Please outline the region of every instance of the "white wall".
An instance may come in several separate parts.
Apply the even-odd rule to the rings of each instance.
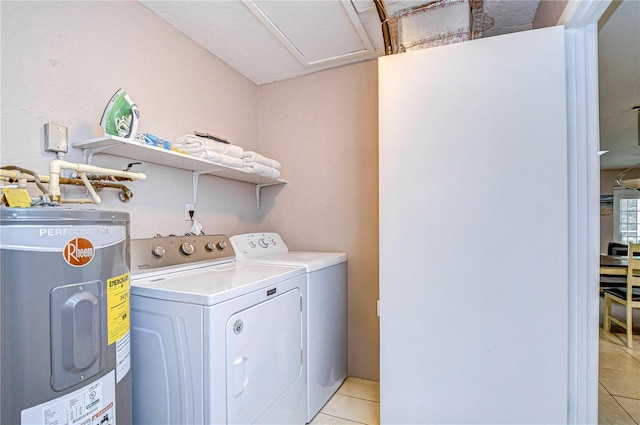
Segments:
[[[600,215],[600,253],[606,253],[609,242],[613,241],[613,215]],[[603,170],[600,174],[600,195],[613,195],[613,189],[618,186],[615,182],[617,175],[623,170]]]
[[[237,234],[259,230],[279,231],[292,249],[339,251],[349,253],[349,375],[378,380],[379,352],[378,321],[375,302],[378,298],[377,109],[377,63],[373,61],[258,87],[135,1],[73,2],[1,2],[2,83],[0,165],[18,165],[46,175],[54,154],[43,152],[40,130],[47,121],[68,126],[70,143],[101,136],[100,119],[106,103],[118,88],[126,90],[141,109],[140,130],[170,140],[195,130],[206,131],[228,138],[233,143],[278,159],[283,165],[282,177],[291,183],[263,189],[260,211],[256,210],[254,185],[207,176],[200,177],[196,217],[207,233]],[[129,211],[132,217],[131,236],[135,238],[187,233],[190,223],[184,220],[184,204],[192,201],[192,177],[190,172],[146,163],[133,169],[148,174],[147,181],[127,183],[135,197],[127,204],[116,200],[116,190],[102,190],[103,204],[73,208],[92,208]],[[131,160],[109,155],[95,155],[93,164],[121,169]],[[67,159],[82,163],[81,151],[71,147]],[[78,197],[84,191],[67,187],[63,196]]]
[[[552,26],[556,25],[568,2],[568,0],[540,0],[532,25],[533,29]]]
[[[376,312],[378,293],[378,133],[377,61],[368,61],[259,87],[259,125],[261,149],[269,156],[281,159],[286,164],[286,177],[290,182],[285,188],[266,188],[264,192],[276,194],[266,198],[261,229],[265,231],[276,231],[282,234],[290,249],[348,252],[348,327],[349,375],[372,380],[379,380],[379,324]]]
[[[257,86],[184,36],[136,1],[115,2],[3,2],[1,6],[2,80],[2,104],[0,161],[3,166],[17,165],[46,175],[54,154],[43,152],[40,132],[47,121],[68,126],[70,143],[101,136],[100,119],[105,105],[118,88],[126,90],[139,107],[141,114],[139,132],[148,132],[169,140],[196,130],[205,131],[225,137],[246,149],[258,149],[257,115]],[[148,180],[126,184],[133,190],[134,198],[125,204],[116,199],[116,191],[106,189],[100,193],[104,202],[96,208],[127,211],[132,214],[131,235],[135,238],[150,237],[156,234],[182,234],[188,232],[190,223],[184,220],[184,204],[193,200],[191,172],[146,163],[133,169],[148,174]],[[255,231],[257,224],[257,212],[253,185],[207,176],[200,179],[196,217],[204,226],[205,232],[231,234]],[[96,155],[93,164],[123,169],[130,160],[108,155]],[[81,163],[81,152],[73,147],[66,158]],[[83,193],[76,189],[66,189],[68,198]]]

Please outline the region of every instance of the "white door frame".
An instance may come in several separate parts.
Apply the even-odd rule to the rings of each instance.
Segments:
[[[599,208],[600,176],[598,151],[599,147],[598,57],[597,33],[599,20],[612,0],[581,0],[569,2],[558,24],[566,25],[565,36],[567,61],[569,205],[569,385],[568,424],[598,423],[599,271]]]

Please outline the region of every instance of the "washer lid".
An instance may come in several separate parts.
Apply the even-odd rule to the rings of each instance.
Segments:
[[[278,265],[264,265],[249,263],[232,263],[184,271],[170,272],[159,275],[131,280],[131,294],[153,298],[210,306],[256,290],[262,289],[306,273],[304,268]]]
[[[285,253],[270,255],[253,259],[253,261],[263,264],[284,265],[290,266],[305,267],[307,272],[311,272],[338,264],[343,263],[347,261],[347,253],[318,252],[290,251]]]

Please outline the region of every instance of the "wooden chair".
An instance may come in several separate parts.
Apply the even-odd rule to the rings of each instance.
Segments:
[[[615,242],[609,242],[608,245],[607,254],[610,255],[619,255],[626,256],[628,252],[628,245]]]
[[[604,288],[605,298],[604,331],[610,331],[611,327],[611,321],[626,329],[627,337],[627,346],[633,349],[632,320],[632,309],[636,308],[640,308],[640,257],[637,257],[632,254],[629,258],[627,272],[627,282],[626,287],[614,288]],[[626,322],[621,321],[611,315],[611,305],[612,301],[618,303],[626,307]],[[629,243],[628,253],[636,253],[640,252],[640,244]]]
[[[605,288],[616,287],[622,287],[626,288],[627,282],[626,275],[606,275],[600,274],[600,293],[603,294]],[[616,242],[609,242],[607,249],[607,255],[612,256],[627,256],[628,249],[628,245]]]

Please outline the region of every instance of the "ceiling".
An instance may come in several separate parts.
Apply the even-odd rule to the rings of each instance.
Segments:
[[[384,46],[379,15],[372,0],[312,0],[182,1],[139,0],[141,3],[183,33],[258,85],[286,79],[341,65],[375,58],[384,54]],[[491,27],[486,29],[484,36],[530,29],[538,4],[538,0],[484,0],[483,10]],[[464,7],[466,22],[469,26],[469,9],[467,0],[453,0],[452,5],[428,13],[441,18],[439,31],[457,30],[456,16],[442,14],[442,9],[458,10],[460,5]],[[423,0],[403,1],[385,0],[389,17],[399,11],[431,2]]]
[[[170,1],[138,0],[145,6],[190,38],[258,85],[291,78],[342,65],[373,59],[384,54],[384,45],[379,16],[372,0],[262,0]],[[625,0],[614,4],[606,17],[601,20],[600,39],[600,116],[601,149],[610,151],[601,157],[601,169],[627,168],[640,162],[640,147],[637,140],[637,115],[630,107],[640,104],[640,5],[638,0]],[[482,37],[486,37],[531,29],[539,0],[473,0],[482,5],[480,24],[472,29]],[[422,23],[422,29],[431,37],[460,27],[462,21],[471,27],[469,9],[466,0],[453,0],[450,6],[422,14],[431,20]],[[423,0],[404,1],[385,0],[389,16],[401,14],[404,10],[431,2]]]

